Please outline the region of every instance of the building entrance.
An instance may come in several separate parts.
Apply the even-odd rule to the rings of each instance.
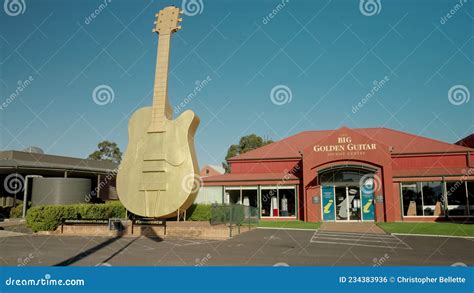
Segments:
[[[364,170],[332,170],[320,175],[320,180],[322,184],[321,193],[321,205],[323,221],[374,221],[374,174]]]

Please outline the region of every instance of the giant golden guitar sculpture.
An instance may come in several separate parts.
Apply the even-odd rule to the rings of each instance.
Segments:
[[[127,209],[137,215],[144,217],[166,218],[176,216],[179,211],[184,211],[193,203],[199,187],[200,181],[194,146],[194,136],[199,123],[199,118],[190,110],[184,112],[176,119],[172,121],[172,110],[169,104],[167,94],[169,58],[171,35],[180,29],[179,22],[180,9],[175,7],[166,7],[158,13],[153,31],[159,33],[159,38],[152,107],[141,108],[134,113],[129,122],[129,142],[117,176],[117,191],[120,200]]]

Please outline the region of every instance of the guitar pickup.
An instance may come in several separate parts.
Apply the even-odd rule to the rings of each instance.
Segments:
[[[152,172],[166,172],[166,161],[150,160],[149,161],[145,160],[144,162],[143,160],[142,171],[143,173]]]
[[[145,161],[166,160],[166,155],[165,153],[157,152],[146,151],[143,156],[143,158]]]

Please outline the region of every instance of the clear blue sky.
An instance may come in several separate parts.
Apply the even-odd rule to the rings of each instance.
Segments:
[[[277,140],[304,130],[334,129],[344,125],[350,127],[386,127],[452,142],[473,132],[474,98],[455,101],[461,105],[454,105],[448,98],[448,92],[453,86],[461,85],[474,95],[474,1],[468,1],[453,11],[458,1],[375,0],[377,13],[371,16],[363,15],[359,1],[288,1],[281,10],[276,7],[282,1],[220,1],[202,0],[201,13],[193,16],[183,16],[182,29],[173,37],[169,94],[172,105],[179,104],[195,88],[197,80],[212,79],[184,108],[194,110],[201,119],[196,145],[200,164],[220,164],[229,145],[237,142],[242,135],[254,133]],[[124,151],[127,144],[127,124],[130,113],[137,108],[150,105],[154,75],[157,35],[151,32],[155,13],[168,4],[182,6],[182,1],[135,1],[113,0],[91,21],[85,20],[103,1],[24,0],[23,14],[8,16],[4,7],[0,12],[0,91],[2,104],[16,89],[17,83],[32,77],[33,81],[0,111],[0,149],[21,149],[27,146],[39,146],[51,154],[85,157],[94,150],[97,143],[104,139],[117,142]],[[102,106],[93,102],[92,95],[94,88],[103,84],[110,86],[114,93],[114,101]],[[291,101],[278,106],[271,101],[270,92],[279,84],[291,89]],[[352,110],[372,89],[374,80],[381,81],[386,77],[388,81],[354,114]],[[275,9],[277,13],[271,18],[263,19]],[[440,21],[449,13],[450,19]]]

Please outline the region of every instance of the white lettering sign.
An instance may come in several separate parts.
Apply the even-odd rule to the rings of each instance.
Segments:
[[[374,143],[364,143],[360,144],[356,143],[353,143],[351,137],[347,136],[340,136],[337,140],[337,144],[331,145],[315,145],[313,148],[314,152],[333,152],[356,151],[361,151],[376,150],[377,145]]]

